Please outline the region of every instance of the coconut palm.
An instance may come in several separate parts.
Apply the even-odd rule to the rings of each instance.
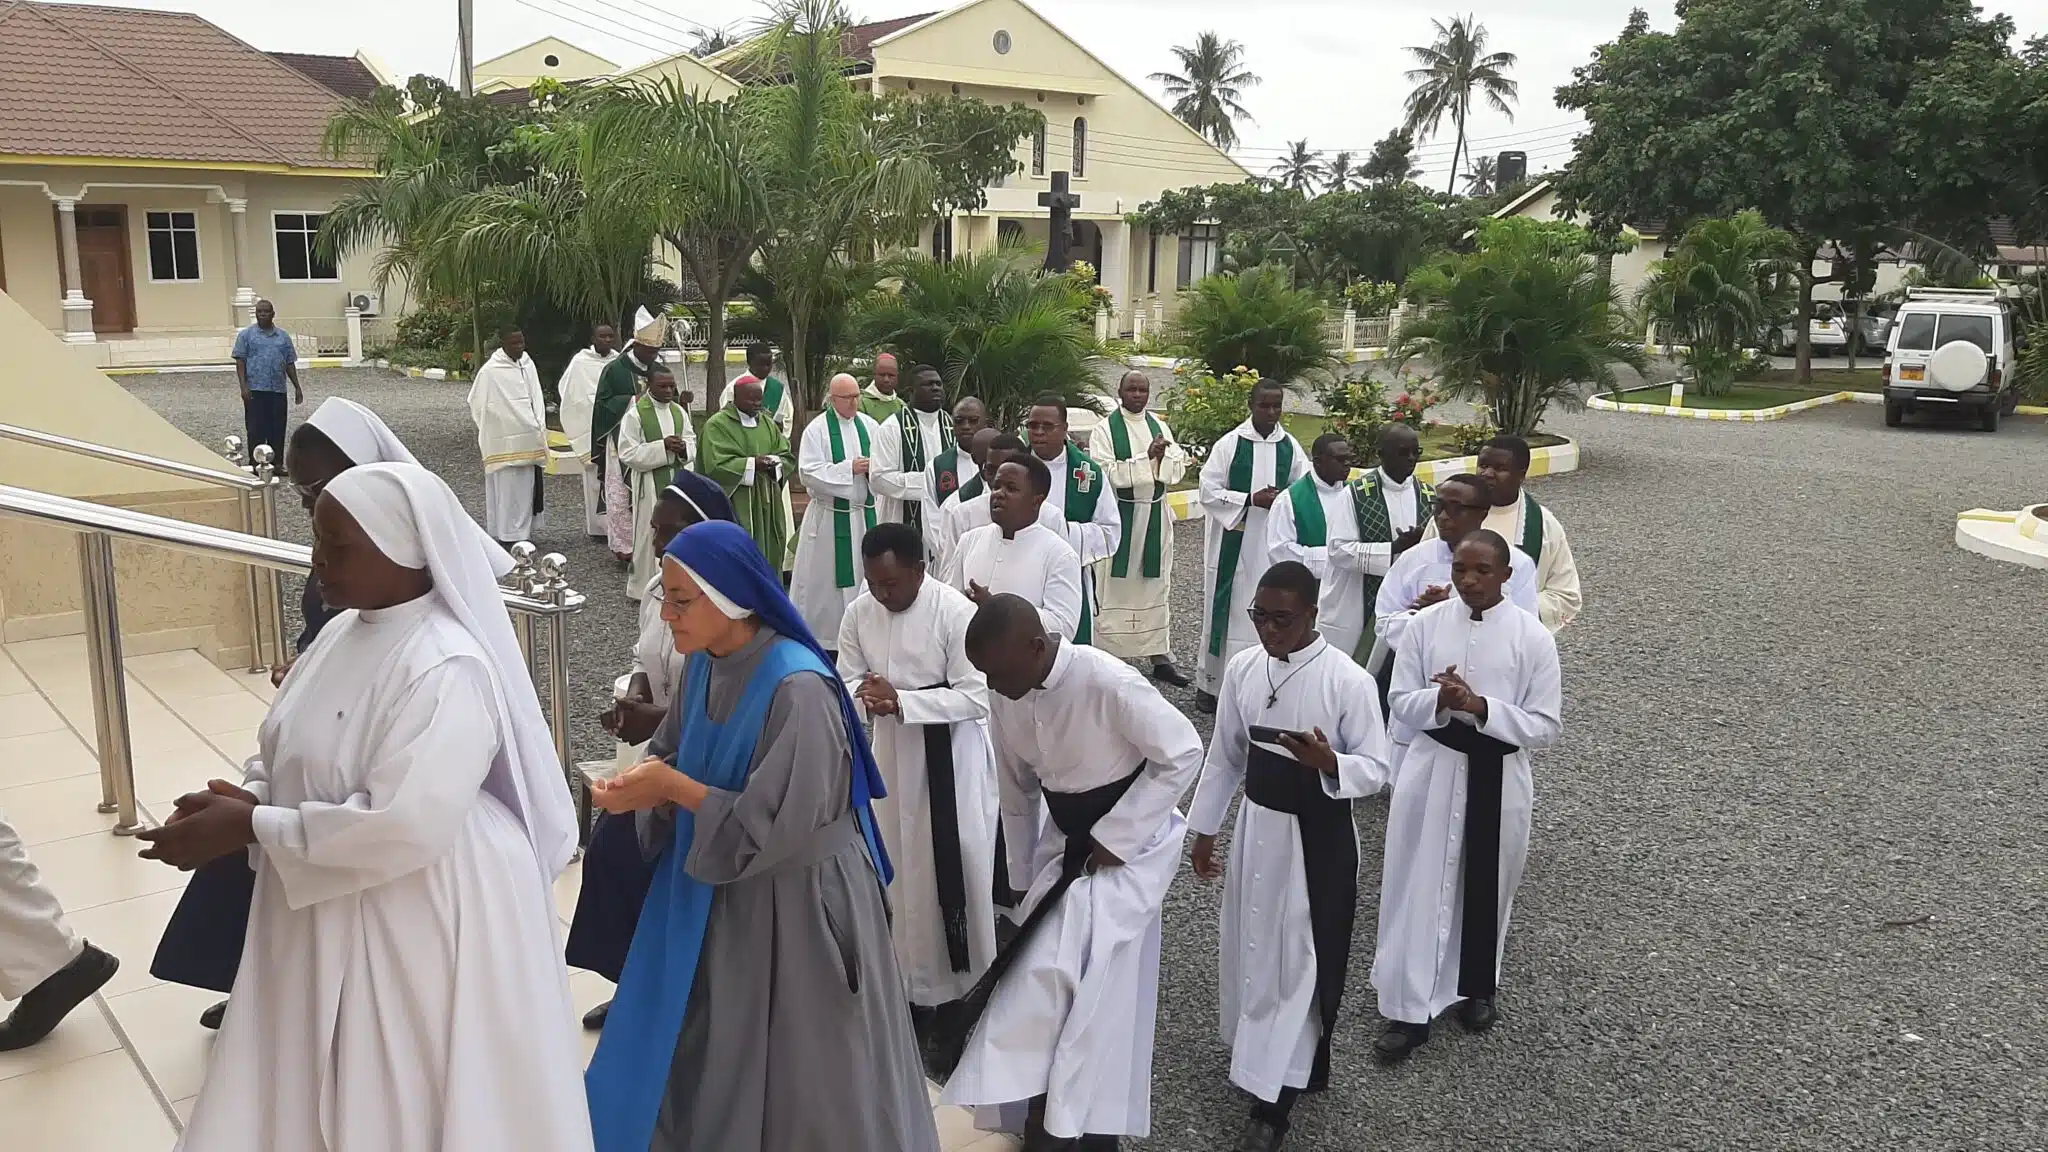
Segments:
[[[1482,156],[1474,159],[1465,173],[1468,195],[1477,196],[1491,195],[1496,189],[1497,177],[1496,158],[1492,156]]]
[[[1289,269],[1266,264],[1234,274],[1214,274],[1190,287],[1175,322],[1174,341],[1188,354],[1205,362],[1218,377],[1243,366],[1256,370],[1263,377],[1289,382],[1313,370],[1329,367],[1333,359],[1323,303],[1314,292],[1291,287]]]
[[[1421,307],[1420,315],[1402,325],[1392,350],[1399,365],[1420,357],[1451,389],[1482,398],[1503,432],[1526,436],[1535,429],[1551,404],[1578,405],[1586,383],[1610,392],[1617,384],[1614,369],[1620,363],[1642,368],[1646,360],[1612,288],[1591,257],[1525,245],[1513,245],[1446,256],[1410,276],[1406,291]]]
[[[1475,93],[1488,105],[1512,120],[1519,85],[1505,74],[1518,62],[1514,53],[1487,53],[1488,31],[1468,16],[1450,22],[1434,21],[1438,36],[1430,46],[1410,46],[1407,50],[1422,66],[1405,74],[1416,85],[1407,98],[1403,131],[1415,139],[1425,139],[1437,132],[1446,114],[1451,118],[1457,134],[1446,192],[1454,190],[1465,148],[1467,125]]]
[[[986,403],[993,426],[1013,427],[1021,422],[1034,397],[1047,390],[1063,394],[1070,406],[1093,406],[1095,376],[1088,360],[1097,351],[1090,323],[1091,295],[1073,276],[1042,274],[1042,252],[1007,243],[994,250],[940,262],[913,252],[899,255],[883,264],[884,289],[870,297],[855,323],[856,338],[863,347],[893,347],[909,363],[929,364],[941,370],[951,396],[975,395]]]
[[[1666,326],[1670,341],[1686,345],[1685,359],[1702,394],[1723,395],[1733,383],[1745,348],[1753,343],[1764,328],[1792,302],[1784,288],[1798,264],[1791,236],[1770,226],[1753,209],[1732,217],[1702,220],[1689,227],[1669,256],[1654,263],[1637,299],[1640,309],[1650,318]]]
[[[1260,83],[1260,78],[1242,66],[1244,49],[1237,41],[1223,39],[1211,30],[1200,33],[1194,47],[1175,46],[1171,50],[1179,61],[1180,72],[1154,72],[1148,79],[1161,84],[1173,101],[1173,114],[1222,149],[1233,149],[1239,141],[1234,122],[1251,118],[1240,101],[1243,91]]]
[[[1327,168],[1321,152],[1308,149],[1305,139],[1288,142],[1288,153],[1270,168],[1269,172],[1276,185],[1307,194],[1323,181]]]
[[[1350,191],[1365,184],[1362,174],[1352,163],[1352,153],[1348,151],[1339,151],[1326,163],[1324,175],[1324,190],[1332,192]]]

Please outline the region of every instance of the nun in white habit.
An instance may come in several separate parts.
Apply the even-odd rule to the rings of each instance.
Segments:
[[[576,849],[575,818],[549,734],[493,575],[498,562],[443,481],[415,465],[372,464],[335,476],[316,503],[314,564],[330,603],[345,609],[281,685],[240,788],[222,780],[179,800],[170,823],[142,834],[148,855],[187,869],[247,848],[258,876],[231,1012],[179,1148],[211,1152],[447,1150],[574,1152],[592,1147],[574,1022],[551,886]]]

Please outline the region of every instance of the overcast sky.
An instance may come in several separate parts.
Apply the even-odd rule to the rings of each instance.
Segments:
[[[1348,148],[1360,162],[1372,143],[1398,124],[1411,61],[1403,46],[1429,43],[1434,19],[1448,20],[1457,10],[1405,0],[1029,0],[1039,11],[1119,72],[1158,98],[1158,88],[1144,77],[1174,67],[1169,49],[1209,29],[1244,45],[1247,67],[1264,79],[1244,100],[1254,119],[1241,125],[1240,159],[1254,171],[1265,172],[1290,140],[1303,138],[1326,154]],[[1577,117],[1554,107],[1552,95],[1599,43],[1614,38],[1634,5],[1628,0],[1530,0],[1512,5],[1495,0],[1468,8],[1490,35],[1490,49],[1516,53],[1521,96],[1513,121],[1489,110],[1475,116],[1471,129],[1476,153],[1525,150],[1533,173],[1567,160]],[[456,0],[360,0],[317,4],[307,0],[106,0],[138,6],[195,11],[262,49],[345,54],[364,49],[401,77],[421,72],[453,78]],[[693,30],[706,26],[746,27],[762,18],[766,8],[753,0],[477,0],[476,56],[481,61],[550,33],[625,66],[686,48]],[[855,17],[874,21],[946,7],[940,0],[851,0]],[[1447,120],[1442,133],[1418,151],[1428,181],[1441,186],[1447,177],[1453,137]],[[2015,15],[2023,35],[2042,29],[2048,0],[2025,0],[2001,7]],[[1648,5],[1653,25],[1668,29],[1676,23],[1669,2]]]

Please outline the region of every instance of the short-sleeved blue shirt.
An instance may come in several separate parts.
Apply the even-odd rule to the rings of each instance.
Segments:
[[[286,368],[296,362],[296,348],[290,335],[280,327],[274,326],[266,333],[260,325],[252,325],[240,331],[235,342],[232,355],[234,359],[245,361],[247,382],[251,391],[284,392],[287,384]]]

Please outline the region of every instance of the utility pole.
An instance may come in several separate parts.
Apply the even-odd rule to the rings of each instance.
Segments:
[[[458,86],[461,96],[468,97],[474,95],[474,0],[457,0],[458,12]]]

